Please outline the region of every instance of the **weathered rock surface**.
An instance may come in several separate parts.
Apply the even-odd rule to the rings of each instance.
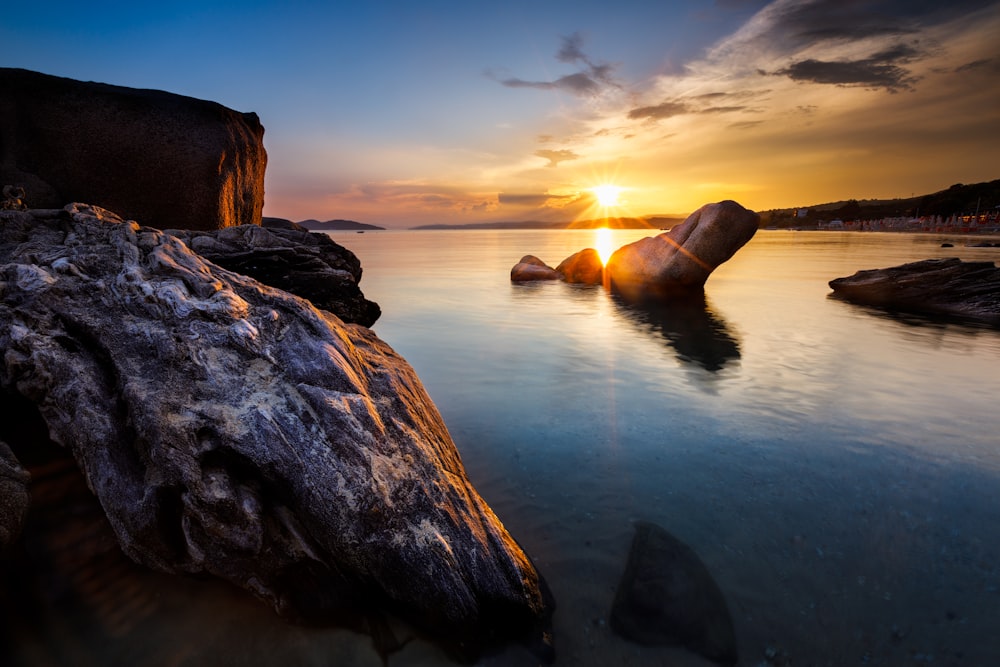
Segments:
[[[138,562],[164,572],[211,574],[241,586],[286,615],[325,620],[388,608],[469,659],[485,645],[518,637],[536,641],[545,649],[552,604],[537,570],[472,486],[442,419],[410,366],[366,327],[350,325],[292,295],[208,263],[177,238],[90,206],[75,204],[62,211],[0,211],[0,394],[30,402],[44,422],[52,441],[70,450],[104,509],[123,551]],[[16,458],[26,455],[8,441]]]
[[[604,266],[597,249],[587,248],[576,253],[567,258],[557,266],[555,270],[562,275],[566,282],[594,285],[602,284],[604,272]]]
[[[736,664],[738,657],[734,628],[724,597],[705,566],[692,549],[659,526],[648,522],[638,522],[625,571],[617,591],[610,618],[611,628],[623,637],[644,645],[666,645],[683,646],[717,663],[728,665]]]
[[[378,304],[365,298],[359,286],[362,275],[361,263],[352,252],[331,240],[327,234],[278,228],[265,228],[254,225],[244,225],[220,230],[205,231],[165,230],[178,238],[201,256],[229,270],[249,276],[267,285],[287,291],[307,299],[317,307],[332,312],[346,322],[371,327],[381,314]]]
[[[702,290],[710,274],[720,265],[729,259],[754,236],[759,223],[759,216],[735,202],[727,200],[719,203],[707,204],[690,215],[683,223],[656,237],[648,237],[619,248],[609,259],[605,270],[612,288],[629,298],[637,300],[688,294]]]
[[[22,467],[6,443],[0,440],[0,551],[16,540],[19,535],[26,515],[30,500],[28,488],[29,475]]]
[[[511,282],[524,282],[540,280],[559,280],[563,279],[563,275],[554,269],[545,264],[542,260],[532,255],[525,255],[511,270]]]
[[[210,229],[261,222],[266,154],[262,140],[264,130],[256,114],[237,112],[215,103],[155,90],[143,90],[51,76],[22,69],[0,68],[0,185],[16,185],[25,189],[24,203],[30,208],[59,208],[73,201],[87,201],[157,228]]]
[[[835,296],[857,303],[903,312],[953,317],[1000,325],[1000,270],[993,262],[964,262],[956,258],[930,259],[884,269],[862,270],[851,276],[834,279],[829,284]]]

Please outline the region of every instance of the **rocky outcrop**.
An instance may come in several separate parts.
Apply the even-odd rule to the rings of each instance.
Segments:
[[[597,249],[588,248],[571,255],[558,265],[555,270],[562,275],[566,282],[594,285],[602,284],[604,272],[604,266]]]
[[[1000,326],[1000,270],[993,262],[964,262],[956,258],[930,259],[884,269],[862,270],[851,276],[834,279],[829,284],[835,296],[856,303],[895,311],[965,319]]]
[[[542,260],[532,255],[525,255],[511,270],[511,282],[525,282],[541,280],[559,280],[563,279],[563,275],[554,269],[545,264]]]
[[[523,637],[546,652],[552,603],[537,570],[471,484],[443,421],[410,366],[367,328],[345,323],[300,298],[207,262],[177,237],[121,219],[99,208],[76,204],[59,211],[0,211],[0,398],[13,397],[33,406],[53,442],[70,450],[105,512],[123,551],[134,560],[158,571],[213,575],[238,585],[288,616],[324,620],[389,609],[469,660],[490,643]],[[8,439],[15,460],[3,463],[10,469],[26,454]]]
[[[666,645],[683,646],[719,664],[735,665],[738,659],[737,645],[732,620],[723,595],[702,561],[692,549],[658,525],[647,522],[638,522],[625,571],[617,591],[610,618],[611,628],[623,637],[644,645]]]
[[[729,259],[754,236],[759,223],[759,216],[733,201],[726,201],[705,205],[689,216],[683,223],[656,237],[648,237],[619,248],[609,259],[605,270],[611,287],[628,298],[638,300],[691,294],[702,290],[710,274],[720,265]]]
[[[371,327],[381,314],[378,304],[365,298],[359,286],[362,274],[361,263],[352,252],[331,240],[327,234],[278,228],[264,228],[252,224],[212,231],[165,230],[178,238],[201,256],[229,270],[249,276],[267,285],[287,291],[307,299],[317,307],[332,312],[346,322]]]
[[[87,201],[157,228],[210,229],[261,222],[266,156],[262,140],[264,130],[256,114],[237,112],[215,103],[154,90],[144,90],[68,79],[20,69],[0,68],[0,184],[23,187],[25,204],[32,208],[57,208],[73,201]]]
[[[265,228],[274,229],[283,229],[299,231],[310,231],[306,228],[298,223],[284,218],[270,217],[264,216],[261,220],[261,226]]]

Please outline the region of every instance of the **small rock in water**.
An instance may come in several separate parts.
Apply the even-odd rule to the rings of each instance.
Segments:
[[[734,665],[738,659],[734,628],[724,597],[705,566],[692,549],[657,525],[649,522],[638,522],[628,560],[613,606],[610,619],[612,629],[618,634],[639,644],[683,646],[719,664]]]

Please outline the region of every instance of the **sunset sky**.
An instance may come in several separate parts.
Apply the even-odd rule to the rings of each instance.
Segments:
[[[592,187],[609,183],[621,187],[616,215],[684,214],[707,202],[731,198],[757,211],[853,198],[903,197],[1000,177],[1000,1],[980,0],[757,0],[651,1],[359,2],[203,0],[188,2],[21,2],[5,7],[0,25],[0,65],[119,85],[160,89],[214,101],[261,116],[268,155],[265,214],[296,220],[346,218],[391,227],[494,220],[567,219],[598,216]]]

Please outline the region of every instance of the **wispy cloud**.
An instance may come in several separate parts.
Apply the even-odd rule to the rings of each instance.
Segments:
[[[560,162],[580,159],[579,155],[569,150],[553,150],[542,149],[535,151],[534,155],[548,160],[550,162],[545,166],[553,168],[557,167]]]
[[[614,76],[614,65],[595,61],[583,51],[583,37],[577,32],[567,37],[563,37],[561,45],[556,54],[556,59],[560,62],[580,66],[579,71],[559,77],[553,80],[533,81],[515,77],[500,79],[502,85],[512,88],[530,88],[544,90],[559,90],[580,96],[593,96],[608,88],[620,87]],[[497,78],[492,73],[488,72],[489,77]]]

